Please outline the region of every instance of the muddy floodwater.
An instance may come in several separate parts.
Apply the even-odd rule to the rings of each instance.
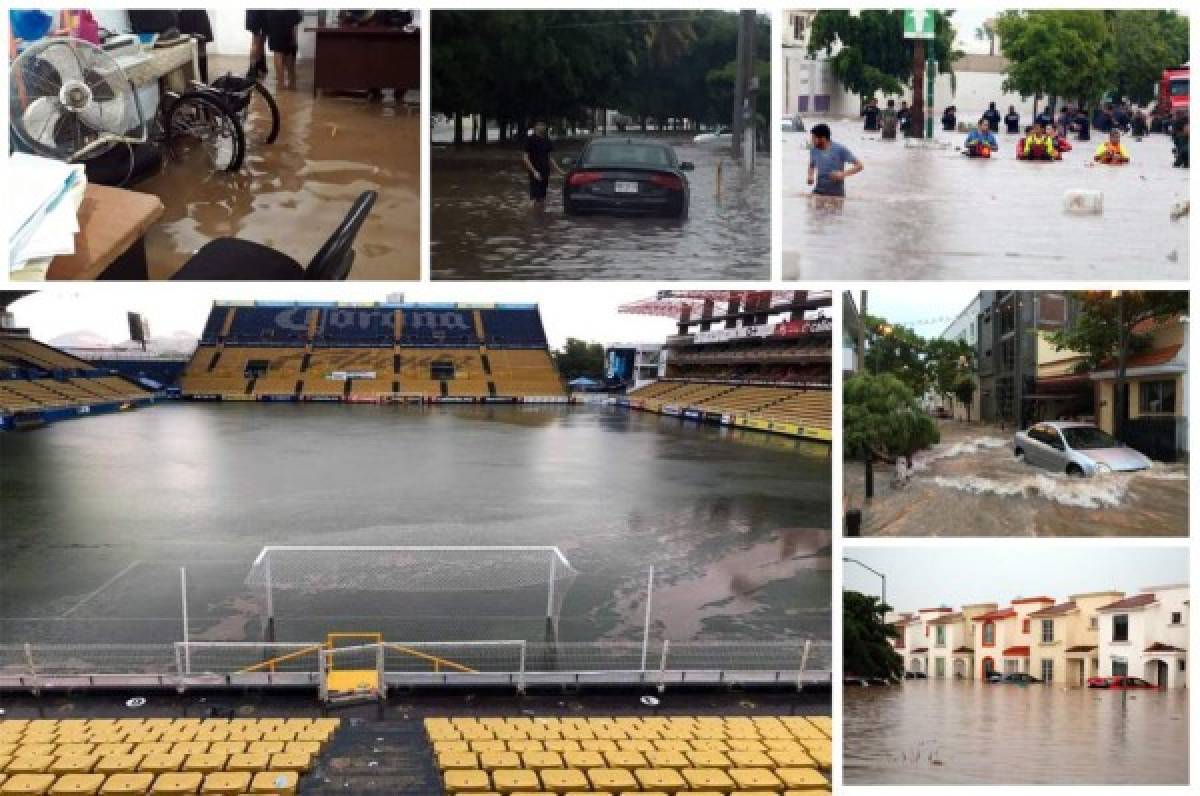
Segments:
[[[730,160],[728,147],[694,145],[690,136],[663,136],[675,147],[679,160],[694,162],[695,170],[687,174],[691,192],[689,216],[683,220],[639,217],[586,216],[566,217],[562,209],[562,177],[553,177],[544,211],[531,211],[520,149],[494,142],[486,147],[433,144],[431,168],[431,266],[434,279],[685,279],[706,280],[769,279],[770,266],[770,160],[761,154],[756,171],[748,174]],[[556,141],[555,158],[579,155],[584,141]],[[721,170],[721,195],[717,196],[718,163]]]
[[[888,141],[862,131],[860,121],[831,120],[834,140],[848,146],[863,162],[865,171],[847,180],[845,201],[814,199],[806,182],[809,154],[806,134],[785,133],[782,138],[784,215],[783,236],[785,279],[835,278],[909,280],[1088,279],[1186,279],[1188,275],[1188,216],[1172,221],[1172,212],[1189,198],[1188,170],[1173,168],[1170,137],[1158,133],[1139,141],[1125,140],[1133,162],[1124,166],[1093,166],[1091,159],[1100,136],[1079,143],[1058,162],[1023,162],[1015,159],[1016,135],[998,134],[1000,150],[992,159],[967,159],[958,149],[966,135],[937,132],[936,148],[919,148],[902,140]],[[1103,214],[1086,216],[1065,214],[1063,194],[1073,189],[1103,193]]]
[[[1188,532],[1188,473],[1186,464],[1155,463],[1150,469],[1130,474],[1118,473],[1077,478],[1020,463],[1013,455],[1012,432],[990,426],[941,421],[942,442],[914,456],[911,480],[901,487],[894,484],[894,471],[884,464],[875,466],[875,497],[865,504],[862,535],[895,536],[1186,536]],[[864,506],[864,468],[860,461],[845,463],[845,487],[852,506]]]
[[[358,235],[351,279],[420,279],[420,115],[409,112],[387,92],[383,101],[371,102],[360,96],[312,95],[312,60],[298,63],[298,91],[277,90],[273,74],[263,81],[278,101],[281,117],[280,133],[274,144],[248,143],[245,163],[238,173],[214,172],[197,160],[167,162],[159,174],[133,187],[137,190],[158,195],[165,205],[165,215],[146,233],[147,257],[151,279],[167,279],[198,249],[214,237],[233,236],[272,246],[306,266],[342,220],[361,191],[378,191],[377,201]],[[246,71],[245,58],[210,58],[210,80],[229,72],[240,75]]]
[[[565,593],[558,633],[565,641],[640,640],[647,567],[656,566],[655,631],[672,640],[827,639],[830,632],[830,460],[827,446],[752,432],[715,428],[613,407],[418,407],[324,404],[166,404],[146,409],[59,423],[30,434],[0,434],[0,498],[4,507],[4,533],[0,537],[0,641],[164,642],[180,639],[179,567],[188,567],[192,637],[209,640],[257,639],[260,615],[244,582],[263,545],[557,545],[579,574]],[[280,594],[276,603],[279,640],[307,641],[337,630],[377,630],[394,640],[512,639],[543,631],[547,595],[541,585],[531,594],[502,592],[504,602],[484,605],[471,593],[443,590],[431,606],[411,594],[324,592]]]
[[[843,704],[843,780],[846,785],[1148,784],[1162,785],[1188,783],[1188,697],[1185,689],[1124,692],[1036,685],[1022,686],[932,679],[888,687],[845,688]]]

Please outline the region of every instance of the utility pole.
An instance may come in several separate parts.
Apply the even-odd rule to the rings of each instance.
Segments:
[[[1128,336],[1124,316],[1124,291],[1113,291],[1117,302],[1116,310],[1118,338],[1117,375],[1114,388],[1113,425],[1113,436],[1119,441],[1123,441],[1123,434],[1125,415],[1128,406],[1126,396],[1126,365],[1128,342]]]
[[[911,138],[920,138],[925,125],[926,112],[924,95],[922,90],[925,74],[925,56],[926,44],[923,39],[915,39],[912,65],[913,77],[912,93],[913,99],[910,119],[907,134]]]
[[[867,306],[868,294],[864,289],[860,294],[859,335],[857,347],[857,374],[863,376],[866,372],[865,353],[867,330]],[[866,499],[872,499],[874,494],[872,456],[872,451],[868,445],[863,452],[864,474],[864,494]]]
[[[740,161],[743,157],[743,141],[746,128],[746,106],[753,69],[753,36],[757,12],[750,10],[739,13],[739,30],[737,43],[735,85],[733,110],[731,151],[733,159]]]

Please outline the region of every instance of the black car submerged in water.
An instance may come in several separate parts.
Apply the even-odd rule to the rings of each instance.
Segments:
[[[680,162],[671,144],[654,141],[598,139],[588,143],[577,160],[564,159],[563,164],[570,169],[565,177],[563,195],[565,215],[573,215],[589,212],[604,212],[618,214],[640,214],[685,217],[689,208],[690,190],[685,172],[695,168],[691,162]]]

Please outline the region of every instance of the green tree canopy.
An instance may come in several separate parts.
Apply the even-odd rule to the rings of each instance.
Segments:
[[[846,675],[873,678],[900,679],[904,671],[903,661],[889,641],[898,637],[898,630],[882,621],[890,607],[879,603],[877,598],[854,591],[843,591],[843,671]]]
[[[574,338],[567,338],[564,348],[552,352],[552,357],[561,376],[567,381],[583,376],[602,380],[605,375],[605,347],[599,343],[590,343]]]
[[[965,341],[934,338],[926,342],[925,347],[927,372],[931,386],[941,395],[949,395],[954,393],[959,382],[965,374],[974,371],[974,349]]]
[[[1146,105],[1152,101],[1163,70],[1179,66],[1189,61],[1189,20],[1173,11],[1159,10],[1119,10],[1109,12],[1114,41],[1115,69],[1113,91],[1117,96],[1129,99],[1138,105]]]
[[[938,442],[941,438],[936,425],[921,409],[911,389],[903,382],[890,373],[880,375],[860,374],[847,379],[843,385],[843,434],[845,455],[860,458],[866,451],[883,457],[909,456]]]
[[[863,319],[867,337],[866,368],[869,373],[889,373],[899,379],[916,395],[923,395],[929,385],[929,375],[925,359],[926,341],[908,326],[890,324],[882,317],[868,315]]]
[[[903,11],[866,10],[855,13],[845,10],[822,10],[815,15],[808,48],[811,55],[823,51],[830,55],[834,74],[843,86],[863,97],[871,96],[878,92],[889,94],[901,93],[913,77],[914,40],[906,40],[903,35]],[[953,61],[962,54],[954,49],[955,32],[951,20],[951,12],[936,12],[936,38],[932,41],[933,53],[940,72],[953,74]]]
[[[1073,297],[1078,301],[1079,313],[1071,326],[1048,335],[1047,340],[1058,350],[1074,351],[1084,356],[1077,368],[1082,371],[1096,369],[1117,357],[1122,326],[1128,336],[1128,351],[1133,354],[1144,350],[1149,346],[1151,327],[1188,311],[1188,294],[1184,291],[1125,291],[1119,298],[1106,291],[1073,293]],[[1123,320],[1118,324],[1118,314]]]

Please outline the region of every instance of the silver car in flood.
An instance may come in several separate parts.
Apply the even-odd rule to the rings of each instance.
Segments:
[[[1151,460],[1139,452],[1121,443],[1092,424],[1076,422],[1044,422],[1014,434],[1014,453],[1018,458],[1034,466],[1069,475],[1088,476],[1113,472],[1126,472],[1147,469],[1152,465]]]

